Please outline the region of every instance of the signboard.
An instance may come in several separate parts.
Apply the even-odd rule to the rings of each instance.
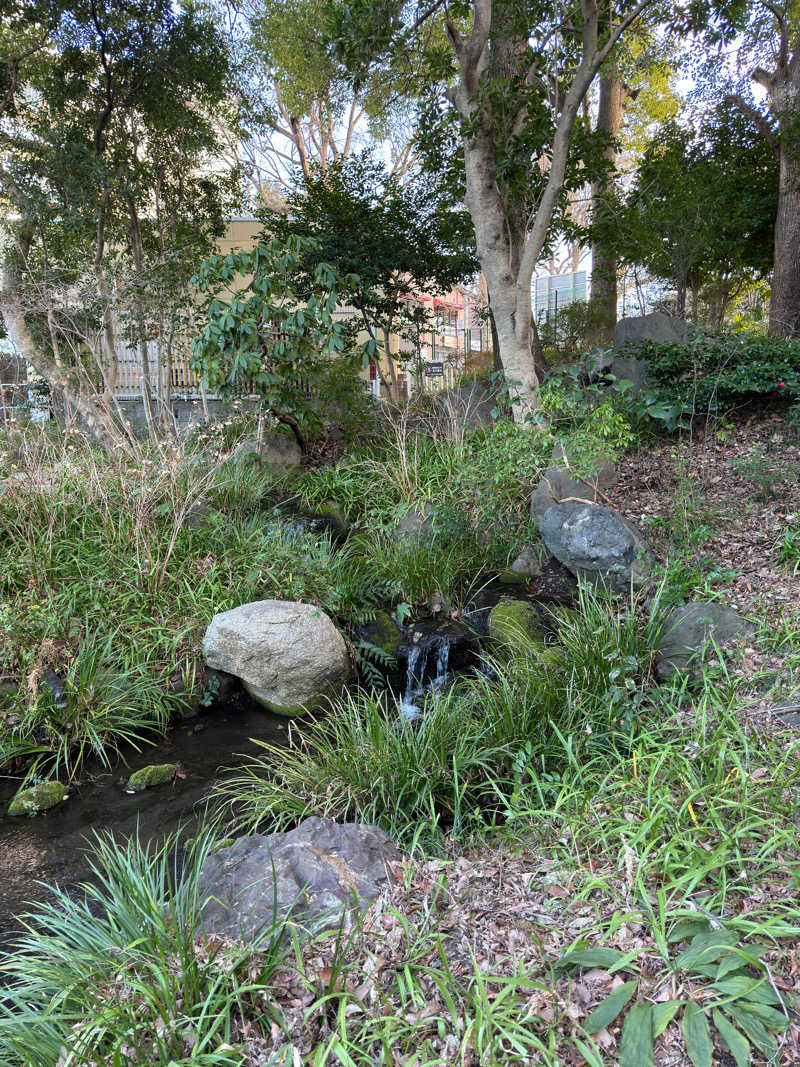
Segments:
[[[440,361],[435,362],[425,362],[425,377],[444,377],[444,363]]]

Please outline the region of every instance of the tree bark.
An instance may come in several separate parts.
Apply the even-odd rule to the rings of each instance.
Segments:
[[[112,451],[119,443],[113,424],[99,397],[91,397],[75,386],[68,373],[36,340],[27,323],[20,296],[21,282],[19,266],[13,253],[6,261],[0,275],[0,310],[9,337],[24,361],[32,365],[48,382],[52,388],[61,392],[81,419],[94,442],[108,451]],[[23,239],[23,258],[29,247],[32,235],[26,235]]]
[[[613,29],[605,45],[598,47],[599,12],[596,0],[581,0],[582,21],[582,58],[570,85],[553,103],[556,121],[545,185],[536,207],[531,211],[512,204],[498,183],[495,142],[508,144],[508,134],[520,133],[528,119],[528,105],[524,97],[507,130],[508,116],[495,117],[482,90],[493,76],[505,84],[519,78],[527,81],[527,32],[522,37],[520,28],[505,25],[502,5],[494,13],[492,0],[473,0],[473,23],[469,37],[464,37],[449,19],[446,26],[458,62],[459,78],[448,94],[462,120],[466,186],[466,204],[474,223],[477,255],[486,280],[500,348],[500,354],[516,421],[524,421],[536,406],[539,383],[533,349],[534,336],[531,301],[531,279],[545,244],[553,214],[564,185],[571,133],[586,92],[608,53],[628,26],[651,0],[641,0]]]
[[[782,337],[800,337],[800,192],[800,35],[790,36],[789,4],[765,3],[773,16],[779,44],[775,51],[775,65],[773,71],[757,68],[751,72],[752,79],[766,90],[771,114],[777,123],[777,132],[767,119],[738,95],[725,98],[755,122],[761,134],[779,158],[779,193],[775,224],[773,273],[771,290],[769,324],[771,334]]]
[[[595,225],[611,223],[613,212],[614,174],[616,170],[617,152],[615,142],[621,128],[628,91],[615,77],[603,75],[600,79],[600,91],[597,124],[597,130],[603,132],[609,139],[603,155],[609,162],[609,172],[605,178],[592,184],[592,220]],[[592,244],[591,307],[592,311],[590,337],[593,344],[610,346],[613,342],[614,328],[616,324],[618,295],[618,264],[616,255],[609,243],[595,236]]]
[[[776,217],[774,240],[774,261],[770,305],[769,325],[771,334],[782,337],[800,337],[800,146],[792,144],[788,134],[781,143],[778,207]],[[800,107],[796,113],[795,122],[800,121]]]

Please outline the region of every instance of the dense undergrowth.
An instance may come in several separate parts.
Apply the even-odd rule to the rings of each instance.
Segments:
[[[178,879],[171,843],[157,849],[104,841],[95,846],[99,884],[87,887],[85,906],[61,891],[26,918],[27,932],[1,965],[0,1046],[4,1062],[42,1067],[103,1064],[388,1064],[409,1061],[424,1067],[448,1064],[567,1063],[579,1053],[588,1064],[652,1062],[652,1043],[674,1018],[670,1041],[685,1041],[696,1065],[711,1064],[712,1047],[737,1049],[737,1063],[764,1063],[785,1043],[796,1004],[786,980],[800,932],[800,910],[793,901],[800,861],[793,818],[800,766],[795,737],[759,734],[742,723],[725,679],[708,679],[690,701],[684,688],[649,690],[651,699],[630,727],[609,716],[601,690],[616,678],[597,681],[584,645],[573,646],[565,629],[559,654],[572,664],[570,712],[564,715],[562,682],[554,685],[547,730],[541,713],[541,656],[519,646],[497,674],[437,703],[420,730],[395,729],[374,706],[358,719],[346,708],[335,733],[338,759],[325,781],[345,783],[349,794],[318,810],[381,821],[404,839],[412,853],[404,878],[364,928],[287,942],[279,925],[248,947],[203,939],[196,874],[214,839],[201,836]],[[545,911],[538,929],[523,933],[515,954],[477,942],[465,961],[461,943],[472,913],[464,903],[462,849],[486,840],[490,831],[507,877],[543,862],[558,880],[530,884],[534,910]],[[291,759],[298,762],[268,795],[251,776],[232,788],[252,791],[250,811],[281,820],[298,816],[299,761],[305,758],[306,798],[322,785],[319,762],[299,750]],[[589,611],[623,662],[630,657],[633,630],[605,605],[594,604]],[[586,1006],[573,992],[583,969],[609,995]],[[414,869],[429,870],[419,852],[437,841],[444,854],[421,892]],[[360,783],[344,768],[348,760],[360,762]],[[480,916],[489,903],[481,896],[469,906]],[[451,798],[459,818],[442,818]],[[622,1028],[609,1051],[608,1028]],[[567,919],[583,914],[577,931]]]
[[[434,600],[456,607],[494,570],[502,569],[515,546],[532,536],[520,487],[536,478],[550,443],[543,434],[511,427],[476,435],[469,444],[413,436],[366,447],[335,466],[289,477],[273,475],[246,456],[219,455],[202,448],[147,454],[112,466],[80,442],[65,446],[36,432],[22,438],[4,460],[6,479],[0,498],[0,670],[7,681],[0,731],[0,763],[34,759],[36,771],[77,769],[82,753],[103,756],[122,742],[163,727],[170,714],[203,678],[197,663],[199,639],[214,613],[253,599],[277,598],[318,602],[346,628],[369,619],[378,605],[426,605]],[[408,508],[435,499],[435,533],[426,545],[394,539],[391,529]],[[343,504],[355,527],[343,546],[303,517],[326,499]],[[57,707],[47,682],[48,670],[66,680],[66,707]],[[508,459],[506,445],[517,440],[517,462]]]
[[[616,601],[583,589],[576,609],[552,609],[544,640],[517,633],[491,649],[488,668],[431,697],[419,723],[404,722],[387,692],[355,690],[325,717],[307,720],[285,748],[268,748],[223,779],[215,794],[216,820],[185,855],[173,841],[158,846],[104,839],[95,845],[95,883],[84,888],[85,902],[59,890],[25,919],[26,932],[0,963],[0,1059],[15,1067],[277,1065],[436,1065],[652,1063],[654,1042],[700,1067],[728,1049],[739,1067],[793,1055],[800,911],[795,902],[800,866],[795,818],[800,746],[790,732],[758,730],[742,713],[750,694],[712,648],[697,683],[657,684],[652,667],[667,609],[682,598],[715,596],[726,575],[703,555],[718,517],[678,466],[672,508],[644,524],[664,555],[655,597]],[[0,761],[17,772],[75,777],[91,753],[110,762],[120,744],[156,735],[200,681],[196,643],[212,614],[248,600],[279,596],[318,602],[347,630],[368,619],[377,608],[457,611],[533,536],[526,497],[552,453],[554,431],[504,422],[470,434],[405,425],[363,441],[337,462],[277,477],[248,458],[205,442],[109,464],[79,442],[70,447],[29,430],[5,455],[0,503],[0,670],[7,682],[1,704]],[[307,937],[279,925],[248,947],[203,937],[196,875],[216,836],[290,826],[311,813],[377,823],[407,852],[398,881],[357,929]],[[629,405],[624,389],[603,395],[555,382],[544,399],[549,415],[581,459],[641,444],[655,432],[644,407]],[[513,935],[494,946],[484,917],[494,904],[465,890],[464,852],[477,867],[489,861],[523,896],[504,899]],[[409,509],[432,505],[433,535],[422,544],[397,540],[392,531]],[[800,673],[796,627],[788,619],[764,635],[781,653],[791,678]],[[345,541],[307,520],[334,501],[352,527]],[[798,562],[797,538],[791,527],[774,553],[788,571]],[[755,452],[738,472],[758,489],[766,476]]]

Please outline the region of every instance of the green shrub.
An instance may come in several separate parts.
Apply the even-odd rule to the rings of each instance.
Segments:
[[[64,774],[69,781],[78,773],[89,756],[97,757],[107,768],[122,744],[137,746],[143,741],[163,732],[169,720],[170,702],[163,685],[132,647],[121,656],[114,649],[116,635],[112,633],[104,640],[93,637],[85,638],[74,659],[65,671],[63,695],[54,694],[48,685],[39,683],[25,713],[17,716],[5,735],[0,734],[0,766],[23,757],[29,763],[28,774],[57,776]]]
[[[648,342],[636,347],[635,355],[650,361],[656,393],[662,401],[681,405],[685,412],[723,411],[743,401],[759,398],[794,400],[800,397],[800,341],[745,333],[731,333],[710,337],[698,335],[685,344],[664,345]]]

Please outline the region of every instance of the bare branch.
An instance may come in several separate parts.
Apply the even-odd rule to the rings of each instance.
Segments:
[[[727,94],[724,99],[725,103],[736,108],[753,122],[762,137],[777,156],[779,155],[779,145],[774,131],[764,116],[755,108],[746,102],[740,94]]]

